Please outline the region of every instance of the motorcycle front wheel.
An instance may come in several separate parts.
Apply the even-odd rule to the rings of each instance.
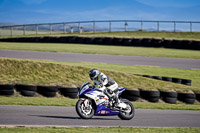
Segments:
[[[130,120],[134,117],[135,113],[135,110],[133,105],[129,100],[125,99],[121,99],[121,102],[124,102],[126,105],[127,106],[125,110],[124,109],[119,112],[118,117],[123,120]]]
[[[94,109],[92,107],[92,103],[90,100],[89,103],[86,107],[83,100],[79,99],[76,104],[76,111],[79,116],[83,119],[89,119],[93,117],[94,113]]]

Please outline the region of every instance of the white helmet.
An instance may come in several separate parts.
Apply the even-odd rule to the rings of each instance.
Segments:
[[[99,74],[99,70],[94,68],[90,70],[89,73],[90,79],[93,80],[96,78],[97,78],[97,77]]]

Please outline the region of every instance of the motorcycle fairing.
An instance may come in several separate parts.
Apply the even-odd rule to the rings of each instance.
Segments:
[[[111,109],[106,107],[104,103],[105,100],[101,99],[99,99],[98,95],[102,94],[98,91],[94,89],[96,88],[92,88],[90,89],[86,87],[88,87],[90,83],[85,83],[87,84],[84,84],[82,88],[83,88],[82,93],[78,94],[80,95],[84,95],[88,97],[89,98],[94,100],[96,104],[96,110],[94,115],[104,115],[102,116],[111,115],[118,115],[119,113],[120,112],[115,110],[111,110]],[[127,88],[118,88],[118,92],[116,93],[120,94]]]
[[[118,92],[116,93],[120,94],[127,89],[125,88],[118,88]]]
[[[119,113],[119,111],[115,111],[110,109],[106,107],[104,103],[102,102],[101,104],[97,105],[97,107],[96,111],[94,115],[98,115],[96,116],[101,115],[101,116],[104,115],[102,116],[113,115],[118,115]]]

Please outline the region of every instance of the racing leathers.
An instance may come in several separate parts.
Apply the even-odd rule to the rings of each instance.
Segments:
[[[112,79],[108,76],[103,73],[99,73],[99,75],[93,80],[94,82],[94,86],[97,88],[99,88],[104,86],[108,89],[104,92],[107,92],[107,96],[108,95],[110,99],[114,99],[117,105],[118,101],[118,97],[117,93],[118,89],[118,84]]]

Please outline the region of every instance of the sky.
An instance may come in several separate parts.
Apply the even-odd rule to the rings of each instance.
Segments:
[[[177,20],[182,21],[200,21],[200,0],[0,0],[0,23],[11,23],[22,24],[43,23],[66,22],[76,21],[105,20],[168,20],[173,21]]]

